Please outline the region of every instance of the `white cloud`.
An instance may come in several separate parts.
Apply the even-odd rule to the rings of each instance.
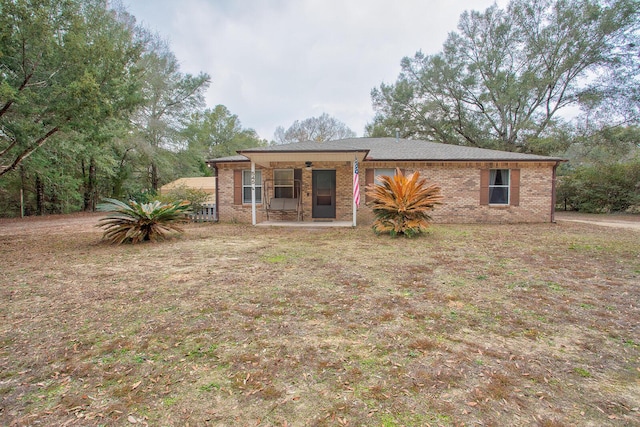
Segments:
[[[460,14],[468,9],[485,10],[494,0],[255,0],[238,2],[230,0],[130,0],[125,6],[141,22],[168,40],[184,71],[191,73],[207,72],[213,79],[207,95],[207,106],[222,104],[239,117],[245,127],[253,127],[263,139],[272,139],[276,126],[288,127],[295,120],[302,120],[325,112],[344,122],[359,135],[363,134],[365,124],[373,119],[370,91],[381,83],[395,81],[400,69],[400,60],[420,50],[428,54],[439,51],[448,33],[455,30]],[[504,7],[507,0],[497,2]]]

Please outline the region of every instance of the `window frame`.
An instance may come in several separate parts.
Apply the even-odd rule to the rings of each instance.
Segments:
[[[381,183],[378,178],[378,177],[383,176],[390,176],[392,177],[396,175],[396,168],[374,168],[373,171],[373,183],[376,184],[380,185]],[[387,172],[392,171],[392,174],[384,173],[380,172],[383,171]]]
[[[287,189],[288,194],[290,188],[291,197],[284,197],[287,198],[295,198],[295,170],[291,168],[284,168],[282,169],[273,169],[273,191],[274,197],[282,198],[280,193],[282,193],[283,189]],[[275,177],[277,173],[281,173],[286,172],[291,174],[291,178],[287,177],[283,180]],[[281,182],[286,182],[285,184],[281,184]]]
[[[488,200],[489,206],[511,206],[511,185],[512,181],[511,176],[511,169],[496,169],[489,169]],[[498,202],[492,201],[493,189],[506,189],[506,202]],[[496,180],[498,172],[506,172],[506,176],[507,184],[495,184],[494,181]]]
[[[252,204],[251,195],[251,169],[242,169],[242,204]],[[255,173],[256,200],[256,204],[262,204],[262,170],[256,170]],[[248,189],[248,195],[249,193],[248,201],[245,197],[245,190]],[[248,182],[245,182],[245,177],[248,177]]]

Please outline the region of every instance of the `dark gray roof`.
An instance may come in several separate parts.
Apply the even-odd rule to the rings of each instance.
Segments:
[[[252,148],[239,151],[240,155],[211,160],[211,162],[236,161],[248,160],[243,154],[271,152],[275,153],[282,152],[359,152],[369,151],[364,161],[520,161],[563,161],[563,159],[545,156],[453,145],[419,140],[413,140],[390,138],[351,138],[326,142],[304,142]]]
[[[249,160],[246,156],[240,155],[234,155],[232,156],[222,157],[209,160],[207,161],[210,162],[215,163],[236,162],[244,162]]]

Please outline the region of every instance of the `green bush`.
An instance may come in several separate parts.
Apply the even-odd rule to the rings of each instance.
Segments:
[[[139,204],[143,204],[152,202],[158,199],[158,194],[156,190],[152,189],[136,191],[128,194],[126,198],[127,200],[134,201]]]
[[[184,200],[190,202],[192,211],[197,212],[201,210],[203,205],[209,197],[208,193],[200,189],[189,188],[183,185],[170,190],[164,194],[156,196],[156,199],[164,203],[171,203]]]
[[[188,221],[187,214],[190,210],[190,205],[188,201],[178,201],[166,204],[159,201],[155,201],[148,203],[139,203],[132,200],[127,203],[114,199],[105,199],[106,203],[99,204],[97,210],[112,213],[106,217],[99,220],[98,226],[105,228],[103,239],[115,244],[130,243],[139,243],[145,241],[163,240],[169,232],[183,232],[178,224]]]
[[[558,207],[590,213],[600,213],[634,211],[640,208],[640,160],[635,160],[630,162],[583,166],[577,168],[559,177],[557,189],[557,197]]]

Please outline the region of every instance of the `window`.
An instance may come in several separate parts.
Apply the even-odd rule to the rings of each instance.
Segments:
[[[519,206],[520,198],[520,169],[484,169],[480,171],[480,205],[505,206]]]
[[[377,168],[375,169],[374,170],[374,183],[377,184],[381,184],[380,180],[379,179],[380,176],[391,176],[391,177],[395,176],[396,170],[393,168]]]
[[[366,168],[365,173],[365,185],[368,186],[374,184],[381,184],[379,177],[384,176],[389,176],[393,177],[396,173],[397,168]],[[371,202],[371,197],[365,191],[365,203]],[[404,169],[400,169],[401,173],[405,173]]]
[[[274,169],[274,198],[294,198],[294,169]]]
[[[242,170],[242,204],[252,204],[251,195],[251,191],[252,187],[251,180],[251,170]],[[255,182],[256,194],[255,198],[257,204],[262,203],[262,178],[261,171],[257,170],[255,172]]]
[[[510,171],[507,169],[491,169],[489,176],[489,204],[504,205],[509,205],[510,175]]]

